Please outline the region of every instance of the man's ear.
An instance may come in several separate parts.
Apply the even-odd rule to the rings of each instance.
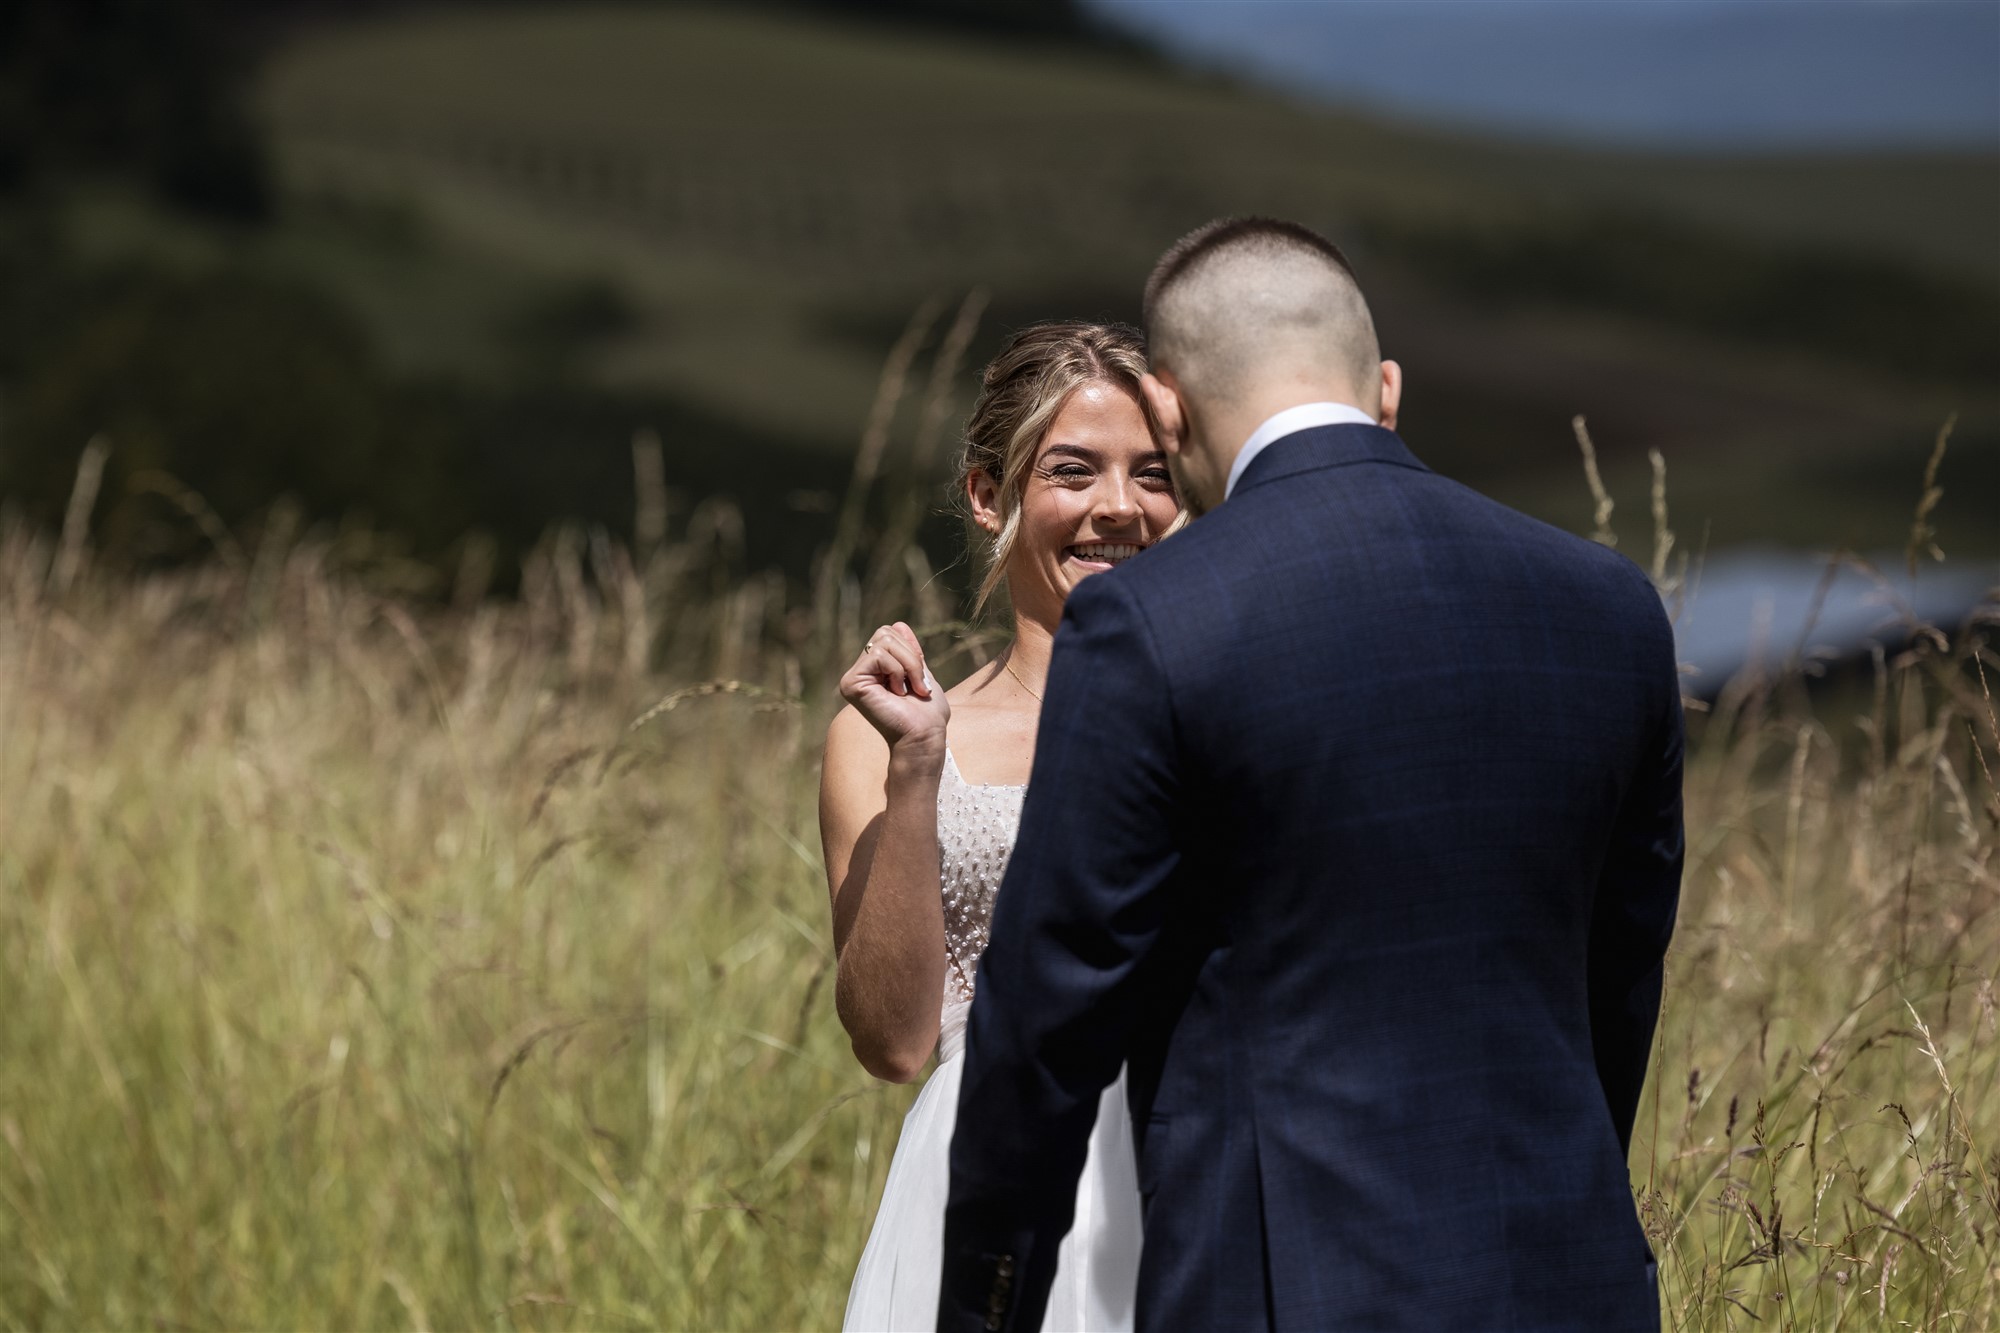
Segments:
[[[1140,386],[1160,431],[1162,446],[1169,455],[1179,455],[1185,438],[1186,419],[1177,385],[1169,371],[1156,373],[1149,372],[1141,375]]]
[[[1403,384],[1402,369],[1397,361],[1384,359],[1381,364],[1382,385],[1381,390],[1381,401],[1378,420],[1382,427],[1394,431],[1396,427]]]
[[[967,495],[975,522],[981,529],[991,534],[999,534],[1004,522],[999,506],[999,489],[993,479],[982,469],[975,468],[968,475],[965,482]]]

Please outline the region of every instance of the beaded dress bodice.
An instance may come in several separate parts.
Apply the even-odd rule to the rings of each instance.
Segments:
[[[938,791],[937,824],[945,934],[948,954],[944,998],[947,1005],[971,1000],[977,963],[986,946],[993,906],[1017,833],[1026,786],[967,783],[948,749]]]

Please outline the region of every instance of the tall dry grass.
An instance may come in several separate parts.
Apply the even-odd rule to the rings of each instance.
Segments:
[[[558,532],[528,560],[518,599],[423,600],[396,593],[351,541],[298,535],[283,525],[197,569],[119,578],[93,569],[82,502],[64,534],[0,533],[0,1325],[27,1328],[821,1328],[835,1326],[909,1092],[875,1084],[852,1061],[830,1007],[831,955],[813,813],[817,737],[833,702],[827,682],[871,622],[898,610],[958,643],[950,605],[896,517],[873,546],[860,511],[812,591],[730,573],[731,511],[712,505],[670,524],[654,441],[639,441],[637,543]],[[1973,632],[1916,636],[1844,694],[1809,694],[1784,670],[1740,680],[1697,725],[1688,781],[1690,861],[1655,1070],[1633,1154],[1635,1199],[1660,1255],[1669,1328],[1970,1329],[2000,1327],[2000,1061],[1994,977],[2000,942],[1997,657]],[[889,421],[913,357],[883,387]]]
[[[819,999],[829,955],[811,814],[812,740],[784,654],[763,648],[779,605],[760,583],[697,596],[665,628],[674,655],[732,675],[728,691],[671,695],[635,730],[659,683],[632,669],[621,584],[596,581],[578,543],[558,540],[535,559],[520,603],[428,612],[329,572],[327,550],[307,543],[251,562],[36,599],[40,552],[16,538],[0,561],[0,1034],[0,1324],[27,1327],[789,1327],[835,1322],[851,1237],[829,1219],[866,1214],[893,1131],[898,1098],[856,1071]]]

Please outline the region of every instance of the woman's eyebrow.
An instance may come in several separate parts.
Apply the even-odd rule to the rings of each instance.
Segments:
[[[1044,457],[1060,454],[1094,462],[1099,460],[1101,456],[1097,451],[1081,445],[1062,443],[1048,445],[1044,452]]]
[[[1101,461],[1102,455],[1097,451],[1082,445],[1063,443],[1048,445],[1044,450],[1042,457],[1046,458],[1052,455],[1061,455],[1073,457],[1092,462]],[[1136,464],[1143,465],[1165,461],[1167,456],[1164,450],[1155,450],[1139,456]]]

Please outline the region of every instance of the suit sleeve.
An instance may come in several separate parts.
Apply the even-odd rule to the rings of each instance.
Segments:
[[[1684,856],[1682,789],[1684,726],[1671,630],[1658,613],[1664,646],[1659,650],[1653,726],[1638,769],[1623,798],[1595,896],[1590,941],[1589,974],[1591,1024],[1596,1065],[1622,1149],[1628,1153],[1662,998],[1665,955],[1676,921]]]
[[[979,964],[951,1160],[939,1321],[940,1329],[1039,1328],[1103,1088],[1114,1079],[1125,1055],[1137,974],[1160,933],[1169,886],[1179,861],[1173,820],[1178,794],[1175,733],[1167,681],[1143,613],[1115,575],[1098,575],[1070,595],[1055,647],[1020,830],[998,898],[988,946]]]

